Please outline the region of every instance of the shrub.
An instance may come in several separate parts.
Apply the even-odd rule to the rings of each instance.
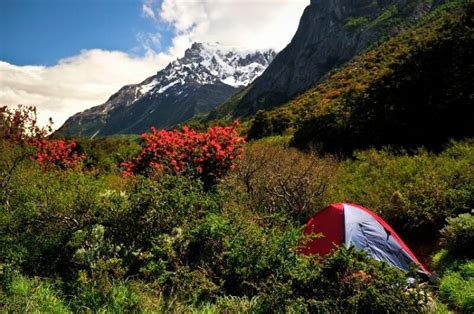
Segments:
[[[442,238],[441,243],[446,247],[450,254],[458,258],[463,258],[474,259],[474,215],[468,213],[462,214],[454,218],[447,218],[447,224],[441,231]]]
[[[52,121],[50,119],[50,124],[44,128],[40,128],[37,123],[37,113],[35,107],[28,107],[19,105],[16,109],[10,109],[6,106],[0,107],[0,139],[6,140],[21,144],[26,144],[30,143],[32,139],[44,138],[48,133],[52,131],[51,124],[52,126]]]
[[[114,208],[114,213],[103,223],[109,226],[109,231],[115,243],[122,243],[138,251],[148,249],[152,240],[159,235],[171,233],[174,229],[196,220],[209,212],[217,211],[219,204],[213,194],[204,192],[203,183],[197,180],[179,176],[165,175],[158,181],[145,178],[139,178],[131,182],[127,188],[123,197],[115,193],[112,199],[118,198],[117,203],[121,204],[120,198],[123,202],[122,207]]]
[[[401,234],[414,235],[419,238],[425,234],[431,237],[444,226],[447,217],[452,217],[473,207],[474,193],[474,178],[471,165],[474,161],[474,146],[467,142],[451,143],[448,148],[438,155],[421,150],[411,154],[404,152],[395,152],[388,149],[380,151],[372,150],[355,153],[355,160],[349,159],[341,163],[340,174],[328,190],[326,203],[348,201],[366,206],[379,214],[398,230]],[[426,229],[427,233],[419,232]]]
[[[56,140],[36,139],[32,144],[37,148],[37,152],[33,155],[32,159],[36,160],[40,164],[45,171],[53,167],[61,169],[76,168],[84,158],[84,156],[79,154],[75,151],[76,143],[75,141]]]
[[[273,135],[282,135],[286,133],[291,123],[291,119],[288,112],[279,112],[271,117],[266,111],[260,110],[255,114],[255,116],[248,131],[247,138],[249,140],[254,140],[266,137]]]
[[[84,156],[74,151],[77,143],[73,140],[68,141],[62,140],[49,140],[46,135],[52,131],[52,119],[47,127],[41,128],[37,125],[36,108],[19,106],[14,110],[10,110],[6,107],[0,107],[0,141],[9,141],[24,147],[30,147],[30,150],[24,150],[24,154],[18,157],[16,164],[28,156],[32,159],[35,160],[46,170],[52,167],[58,167],[62,169],[77,167]]]
[[[228,179],[228,184],[233,188],[237,187],[248,196],[249,206],[257,213],[273,216],[278,215],[283,215],[301,223],[305,222],[307,218],[324,205],[323,201],[326,190],[337,170],[336,162],[332,157],[320,158],[312,153],[304,153],[292,148],[288,148],[281,144],[268,141],[261,141],[253,143],[247,147],[243,160],[239,163],[235,170]]]
[[[342,247],[333,254],[325,258],[320,264],[316,264],[310,259],[302,259],[288,260],[275,270],[261,286],[259,297],[263,311],[272,311],[313,312],[322,313],[326,312],[391,313],[403,313],[418,312],[427,306],[428,299],[426,291],[418,286],[411,289],[406,289],[406,279],[405,274],[385,264],[368,258],[365,253]]]
[[[450,307],[463,312],[464,313],[472,313],[474,310],[474,262],[471,261],[460,267],[459,272],[449,272],[441,278],[439,289],[439,295],[442,301],[446,302]]]
[[[17,273],[13,273],[6,276],[9,278],[2,277],[2,288],[0,288],[0,307],[2,308],[2,312],[13,313],[68,313],[70,312],[66,304],[61,299],[60,295],[52,285],[43,281],[38,278],[28,278]]]
[[[242,154],[243,150],[244,139],[237,136],[237,132],[235,128],[238,124],[236,121],[232,126],[223,127],[217,126],[209,128],[206,133],[202,133],[189,129],[186,125],[181,131],[177,130],[168,131],[164,130],[159,131],[153,128],[149,134],[146,133],[142,135],[144,142],[141,154],[131,162],[123,163],[126,175],[139,174],[149,175],[157,171],[162,171],[174,174],[183,174],[201,178],[207,184],[211,184],[224,175],[228,170],[232,168],[235,160]]]
[[[84,138],[78,139],[76,149],[84,155],[86,156],[83,162],[84,169],[90,171],[97,171],[103,174],[114,174],[121,175],[122,170],[119,165],[123,162],[130,160],[140,153],[141,147],[135,138],[108,138],[96,138],[92,139]]]
[[[106,199],[100,196],[105,188],[103,182],[78,172],[67,172],[63,173],[43,172],[34,164],[25,164],[20,167],[11,180],[12,189],[6,200],[5,210],[0,212],[0,263],[15,264],[25,270],[26,274],[52,276],[61,275],[68,276],[73,275],[73,267],[71,258],[73,253],[67,245],[68,241],[77,230],[86,229],[107,215]]]

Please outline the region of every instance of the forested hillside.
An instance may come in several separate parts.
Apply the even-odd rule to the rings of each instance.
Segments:
[[[356,148],[387,145],[414,147],[422,145],[437,148],[449,138],[461,138],[473,135],[473,91],[472,79],[474,72],[472,61],[474,55],[472,31],[473,23],[473,2],[456,1],[443,6],[425,18],[415,27],[392,38],[375,48],[368,51],[340,70],[335,70],[320,84],[304,93],[280,108],[269,112],[261,112],[256,115],[249,132],[249,138],[258,138],[272,134],[295,133],[292,144],[299,147],[318,145],[325,151],[351,151]]]

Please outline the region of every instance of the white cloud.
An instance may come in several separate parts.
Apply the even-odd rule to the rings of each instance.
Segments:
[[[0,61],[0,104],[12,106],[20,104],[37,106],[38,110],[40,123],[45,124],[48,118],[52,117],[55,123],[55,127],[59,127],[67,118],[73,114],[104,102],[121,87],[127,84],[140,82],[170,62],[172,57],[166,54],[148,54],[143,57],[134,57],[122,52],[95,49],[82,51],[79,55],[60,60],[58,64],[50,67],[42,66],[18,66]]]
[[[155,20],[156,20],[156,17],[154,12],[151,6],[151,1],[145,1],[142,5],[142,11],[144,15]]]
[[[162,46],[161,45],[161,34],[159,33],[144,32],[140,32],[136,34],[136,39],[140,45],[141,46],[134,47],[133,50],[138,52],[140,51],[144,51],[148,54],[155,54],[155,51],[160,50],[161,50]]]
[[[163,0],[160,6],[150,3],[150,7],[154,7],[161,20],[171,25],[178,36],[187,37],[189,41],[219,42],[226,45],[253,48],[273,48],[280,50],[289,43],[297,28],[299,20],[305,7],[309,4],[309,0],[194,0],[189,1],[177,0]]]

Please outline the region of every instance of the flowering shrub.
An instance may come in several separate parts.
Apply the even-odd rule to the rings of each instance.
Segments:
[[[6,106],[0,106],[0,139],[12,141],[18,144],[31,144],[34,139],[46,138],[47,133],[52,131],[51,124],[52,126],[52,120],[50,119],[49,125],[41,129],[37,124],[37,113],[35,107],[19,106],[13,110],[9,110]]]
[[[62,169],[70,168],[74,168],[78,166],[80,162],[84,159],[84,155],[80,155],[76,152],[74,150],[76,146],[76,142],[72,140],[71,141],[38,139],[34,141],[34,145],[35,145],[37,149],[35,153],[32,157],[32,159],[37,161],[41,165],[44,170],[46,170],[52,166],[58,167]]]
[[[211,183],[222,176],[230,169],[234,168],[234,161],[242,156],[245,140],[237,135],[236,127],[239,123],[236,121],[233,125],[223,127],[219,126],[211,127],[204,133],[193,130],[186,126],[179,130],[157,130],[153,127],[149,133],[143,133],[144,144],[140,155],[131,162],[122,163],[125,175],[130,176],[136,174],[141,174],[148,175],[157,171],[162,171],[169,172],[173,174],[182,174],[189,175],[201,178],[206,183]]]
[[[36,108],[34,107],[19,106],[13,110],[9,110],[5,105],[0,108],[0,139],[14,143],[30,149],[25,150],[30,159],[37,161],[45,171],[52,166],[56,166],[62,169],[76,167],[84,157],[75,152],[76,142],[73,140],[68,141],[62,140],[49,140],[46,135],[52,131],[52,121],[50,118],[48,126],[42,128],[38,126]]]

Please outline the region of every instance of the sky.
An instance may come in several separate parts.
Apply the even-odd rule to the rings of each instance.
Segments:
[[[251,49],[265,49],[272,48],[278,51],[288,44],[295,32],[304,9],[309,4],[309,0],[0,0],[0,105],[16,106],[20,104],[37,106],[40,121],[43,125],[52,116],[56,129],[73,114],[103,103],[114,93],[124,85],[138,83],[157,72],[171,61],[181,56],[192,42],[218,42],[223,45]]]

